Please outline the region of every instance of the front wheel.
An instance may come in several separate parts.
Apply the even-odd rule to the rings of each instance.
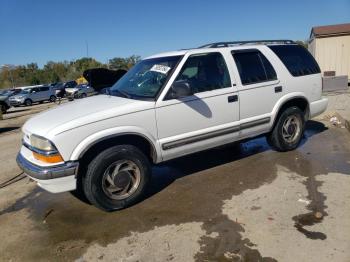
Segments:
[[[88,166],[87,174],[82,179],[84,193],[89,201],[97,207],[106,211],[110,211],[122,209],[132,205],[139,201],[142,197],[146,189],[151,176],[151,167],[147,158],[139,149],[134,146],[128,145],[118,145],[105,150],[95,157]]]
[[[303,112],[297,107],[290,107],[285,110],[280,116],[271,133],[267,135],[267,140],[270,146],[277,150],[282,152],[287,151],[294,150],[299,144],[303,135],[305,123],[304,116]]]
[[[0,104],[1,109],[1,113],[4,114],[7,112],[8,107],[4,104]]]
[[[31,106],[32,104],[32,100],[30,99],[26,99],[24,103],[26,107],[27,106]]]

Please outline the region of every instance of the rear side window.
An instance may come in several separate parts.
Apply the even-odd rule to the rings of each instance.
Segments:
[[[237,66],[241,80],[242,84],[245,85],[269,81],[276,80],[277,78],[276,72],[271,64],[261,52],[257,50],[234,50],[232,54]]]
[[[269,47],[279,58],[283,63],[291,74],[296,77],[301,76],[320,73],[320,69],[317,63],[310,53],[303,47],[298,45],[274,45]]]
[[[40,91],[49,91],[49,87],[42,87],[41,86]]]

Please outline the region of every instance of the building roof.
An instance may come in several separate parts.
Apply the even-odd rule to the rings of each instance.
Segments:
[[[345,35],[350,34],[350,23],[347,23],[345,24],[330,25],[313,27],[310,34],[310,38],[328,37],[341,35]]]

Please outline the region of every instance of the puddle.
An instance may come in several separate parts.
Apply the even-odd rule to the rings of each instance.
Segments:
[[[295,222],[295,228],[300,232],[304,234],[307,238],[315,240],[325,240],[327,237],[324,233],[320,232],[311,231],[304,228],[304,226],[310,226],[314,225],[318,223],[321,223],[325,214],[323,214],[319,212],[311,212],[304,214],[295,216],[293,219]]]

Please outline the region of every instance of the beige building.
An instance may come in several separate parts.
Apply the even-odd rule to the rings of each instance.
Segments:
[[[347,75],[349,83],[350,81],[350,23],[346,23],[348,24],[343,24],[313,27],[311,31],[309,43],[308,48],[312,55],[314,56],[321,68],[322,72],[327,71],[335,71],[335,76]]]

